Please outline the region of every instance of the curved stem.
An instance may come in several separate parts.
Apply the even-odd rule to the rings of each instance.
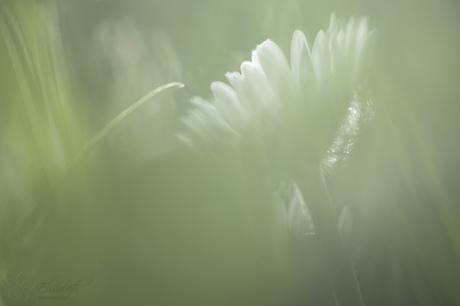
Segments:
[[[327,273],[332,282],[337,299],[340,306],[364,306],[358,282],[351,262],[343,247],[341,239],[338,232],[334,216],[334,212],[332,203],[328,193],[318,172],[312,171],[312,173],[308,173],[300,177],[299,186],[303,196],[307,201],[307,205],[323,247],[322,251],[327,262],[328,269]]]
[[[161,86],[152,91],[140,99],[122,112],[116,117],[109,122],[102,130],[88,141],[77,154],[76,157],[70,166],[70,170],[71,169],[80,163],[95,146],[108,134],[123,120],[129,115],[152,98],[157,97],[160,93],[164,93],[166,90],[171,89],[183,88],[185,84],[178,82],[173,82]]]

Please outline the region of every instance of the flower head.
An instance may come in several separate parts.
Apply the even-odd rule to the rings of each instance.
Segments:
[[[358,97],[356,89],[365,79],[373,46],[374,30],[369,30],[366,18],[358,19],[352,18],[347,21],[337,20],[333,14],[327,31],[318,33],[314,42],[310,47],[303,32],[297,29],[292,36],[290,62],[279,46],[269,39],[258,45],[251,55],[251,61],[242,62],[239,72],[229,72],[225,75],[230,85],[220,82],[211,83],[212,96],[209,102],[196,96],[191,101],[193,108],[182,121],[186,129],[180,139],[205,156],[218,160],[230,157],[237,161],[247,179],[254,181],[265,181],[274,188],[270,189],[277,206],[284,206],[284,216],[279,219],[291,232],[312,231],[313,224],[301,193],[298,189],[295,178],[310,173],[322,173],[324,181],[343,162],[354,144],[359,130],[368,113],[370,104]],[[296,192],[279,192],[285,188],[278,186],[288,186]],[[285,180],[286,176],[294,179]]]
[[[179,138],[201,152],[207,153],[216,159],[230,147],[234,148],[246,144],[253,143],[244,149],[258,147],[258,151],[265,152],[267,160],[274,165],[279,164],[281,159],[300,164],[309,158],[317,158],[323,154],[331,144],[352,98],[353,89],[363,80],[368,69],[374,31],[368,29],[367,18],[358,19],[352,18],[346,22],[336,19],[333,13],[327,32],[318,32],[311,49],[303,32],[299,30],[295,31],[292,38],[290,63],[279,46],[269,39],[258,45],[252,53],[251,60],[241,63],[240,72],[230,72],[225,75],[231,86],[221,82],[215,82],[211,84],[212,96],[209,102],[201,98],[196,97],[191,100],[194,109],[182,120],[186,130]]]

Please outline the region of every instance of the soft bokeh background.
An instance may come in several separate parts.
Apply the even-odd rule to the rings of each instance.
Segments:
[[[460,305],[460,223],[459,190],[460,72],[460,3],[454,0],[428,1],[212,1],[206,0],[182,1],[61,0],[57,5],[51,1],[1,1],[0,78],[0,199],[2,304],[9,305],[54,303],[40,298],[33,285],[47,281],[58,275],[92,277],[93,283],[80,288],[79,295],[62,303],[80,305],[334,305],[320,242],[310,237],[300,243],[289,240],[273,228],[257,186],[241,188],[231,165],[214,166],[172,153],[176,145],[173,135],[180,130],[178,117],[186,111],[189,98],[195,94],[208,98],[210,82],[224,79],[224,72],[238,70],[241,61],[250,59],[250,52],[262,41],[271,37],[288,55],[292,31],[302,29],[311,43],[319,29],[325,29],[334,10],[339,17],[370,16],[370,25],[377,28],[379,39],[370,81],[373,91],[374,119],[360,139],[347,167],[341,170],[330,186],[336,200],[349,206],[354,214],[354,261],[366,305]],[[10,237],[62,174],[82,144],[130,104],[154,88],[170,81],[182,81],[187,87],[150,104],[127,119],[92,152],[83,167],[57,196],[37,226],[24,226],[29,234]]]

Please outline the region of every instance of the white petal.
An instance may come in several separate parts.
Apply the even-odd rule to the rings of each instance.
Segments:
[[[324,32],[320,31],[317,35],[314,44],[312,52],[312,62],[316,77],[319,83],[322,84],[329,77],[330,73],[330,57],[328,43],[325,36]]]
[[[335,13],[334,11],[331,15],[328,31],[332,33],[333,33],[337,32],[339,27],[339,23],[336,18]]]
[[[353,46],[352,46],[355,34],[355,24],[353,16],[348,22],[345,31],[345,36],[346,34],[345,42],[346,52],[349,53],[351,52]]]
[[[229,82],[236,91],[241,87],[241,83],[243,78],[241,74],[238,72],[227,72],[225,75]]]
[[[258,45],[256,49],[252,54],[252,61],[262,68],[272,89],[278,98],[285,97],[286,93],[291,92],[292,84],[292,78],[288,62],[281,48],[271,40],[265,40],[262,44]]]
[[[275,109],[275,97],[272,89],[261,67],[255,63],[246,61],[241,64],[241,76],[237,73],[227,73],[227,78],[234,88],[237,94],[243,108],[249,112],[253,116],[259,113]]]
[[[361,69],[361,66],[364,61],[363,57],[366,45],[368,42],[368,38],[367,19],[363,18],[357,29],[354,48],[353,53],[354,53],[353,60],[353,67],[352,80],[354,81],[356,80]]]
[[[307,84],[308,80],[314,73],[312,64],[311,59],[311,54],[309,46],[305,36],[303,32],[299,30],[296,30],[293,35],[291,43],[291,70],[295,81],[299,89],[304,87]]]
[[[189,116],[184,119],[183,122],[194,135],[193,137],[210,140],[221,141],[223,137],[234,137],[239,135],[220,115],[214,106],[214,105],[199,97],[193,97],[191,103],[195,105],[195,109],[190,112]]]
[[[234,89],[224,83],[220,82],[213,82],[211,85],[211,89],[213,93],[215,106],[219,113],[226,122],[231,126],[238,131],[241,132],[244,128],[248,115],[242,106]]]

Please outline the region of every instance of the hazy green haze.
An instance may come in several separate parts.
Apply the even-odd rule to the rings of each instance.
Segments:
[[[460,129],[460,2],[452,0],[343,1],[246,1],[174,0],[168,1],[72,0],[0,0],[0,305],[337,305],[348,305],[357,289],[348,285],[348,276],[357,278],[360,296],[366,305],[460,305],[460,143],[458,133]],[[239,70],[242,62],[251,60],[251,51],[268,38],[279,45],[289,61],[292,35],[296,29],[303,31],[311,47],[319,30],[327,30],[332,12],[340,19],[368,17],[369,30],[376,29],[371,68],[358,90],[369,107],[359,115],[365,122],[351,139],[353,151],[326,178],[327,190],[313,174],[302,180],[302,170],[313,172],[321,157],[281,150],[283,132],[276,131],[267,137],[264,149],[258,146],[257,129],[254,143],[243,143],[236,153],[224,145],[219,158],[188,149],[177,137],[186,133],[183,119],[193,111],[192,96],[212,100],[211,82],[219,81],[229,84],[224,73]],[[168,89],[121,120],[109,134],[98,134],[110,121],[151,91],[172,81],[186,85]],[[286,138],[308,137],[299,149],[335,141],[324,129],[312,124],[310,129],[287,134]],[[284,196],[298,207],[288,220],[301,224],[295,233],[282,222],[286,212],[275,205]],[[297,219],[305,205],[318,208],[323,220]],[[328,123],[332,106],[323,112],[306,115],[312,122]],[[291,171],[273,179],[277,164],[289,165]],[[320,222],[333,222],[334,235],[320,231]],[[91,151],[78,154],[96,134],[100,136]],[[295,158],[302,155],[310,167],[295,169]],[[324,96],[334,97],[335,92],[326,88]],[[348,115],[345,107],[337,126]]]

